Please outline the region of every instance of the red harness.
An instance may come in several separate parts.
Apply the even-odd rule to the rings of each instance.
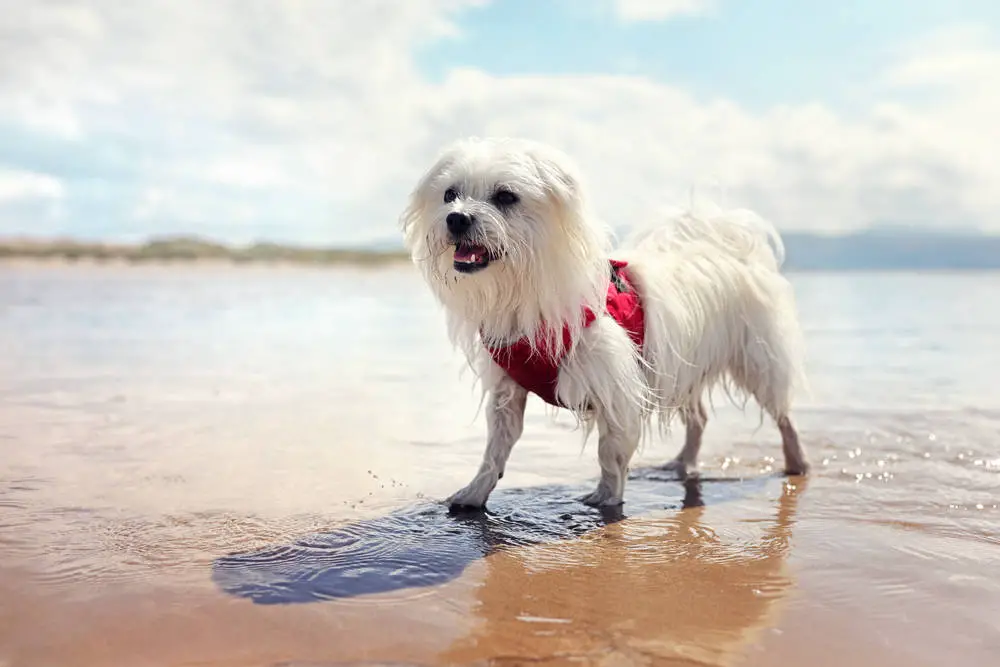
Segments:
[[[537,395],[551,405],[562,407],[555,395],[561,361],[573,344],[568,326],[563,328],[564,353],[560,355],[547,354],[533,348],[525,337],[507,346],[497,348],[487,347],[494,361],[525,389]],[[608,289],[606,303],[607,311],[627,332],[635,345],[641,350],[644,340],[644,315],[641,300],[629,279],[626,269],[627,262],[611,260],[611,281]],[[593,323],[597,316],[590,308],[583,307],[584,328]]]

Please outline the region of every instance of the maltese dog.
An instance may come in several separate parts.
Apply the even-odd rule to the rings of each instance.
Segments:
[[[809,465],[789,415],[793,390],[802,382],[801,337],[791,285],[779,272],[784,250],[776,229],[748,211],[669,214],[613,251],[610,230],[591,212],[578,171],[565,155],[548,146],[522,139],[464,139],[449,146],[417,184],[400,219],[407,249],[445,311],[452,342],[463,351],[482,384],[486,399],[487,441],[481,465],[470,483],[447,499],[454,506],[482,507],[503,474],[509,455],[522,433],[526,400],[531,392],[552,406],[572,411],[588,436],[597,426],[600,479],[596,489],[579,500],[594,506],[622,504],[630,460],[655,420],[663,435],[677,416],[685,426],[685,441],[676,458],[663,466],[683,477],[697,474],[697,459],[707,418],[703,395],[717,384],[757,403],[773,419],[781,435],[786,474],[805,474]]]

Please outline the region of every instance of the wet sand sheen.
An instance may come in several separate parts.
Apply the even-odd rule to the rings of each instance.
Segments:
[[[103,586],[98,582],[31,584],[35,574],[8,570],[0,574],[0,594],[6,602],[0,618],[0,642],[8,664],[259,665],[378,661],[440,664],[596,664],[682,665],[773,664],[777,655],[787,656],[793,664],[944,665],[955,646],[966,642],[962,664],[987,665],[997,646],[996,618],[982,620],[994,626],[976,648],[976,631],[943,609],[924,611],[924,636],[912,636],[911,619],[864,628],[846,609],[831,609],[830,586],[872,614],[890,591],[867,590],[850,576],[830,582],[830,571],[811,572],[807,563],[823,557],[815,536],[834,529],[843,548],[860,554],[889,544],[853,544],[850,526],[826,526],[802,516],[802,504],[815,489],[803,480],[772,481],[714,499],[710,490],[705,505],[663,511],[598,526],[576,538],[523,546],[504,545],[484,558],[472,561],[460,577],[431,587],[296,604],[261,604],[202,585],[178,586],[168,575]],[[893,566],[902,578],[919,578],[922,563],[896,555]],[[881,604],[893,615],[912,613],[897,590],[897,603]],[[373,532],[364,538],[383,542],[398,536]],[[943,635],[958,630],[949,647],[938,645]],[[985,578],[996,561],[980,569]],[[206,527],[193,521],[194,532]]]
[[[612,656],[643,662],[669,659],[678,664],[722,664],[765,627],[792,585],[785,566],[800,485],[783,485],[771,517],[761,519],[761,530],[743,531],[728,539],[704,521],[711,508],[695,506],[656,519],[619,521],[584,534],[581,538],[523,547],[505,546],[470,567],[461,577],[431,590],[397,592],[326,604],[268,606],[243,604],[201,591],[104,592],[94,598],[66,601],[68,590],[52,591],[54,599],[18,600],[16,586],[3,591],[19,612],[10,618],[10,636],[0,636],[0,645],[25,646],[26,654],[12,653],[13,664],[43,664],[73,654],[75,664],[141,663],[152,658],[160,663],[265,664],[290,660],[406,660],[437,664],[469,664],[488,658],[599,661]],[[30,637],[43,627],[48,639],[33,646]],[[370,539],[387,540],[394,536],[371,534]]]
[[[776,434],[720,403],[706,437],[703,483],[695,490],[640,469],[630,484],[623,516],[600,514],[571,500],[594,481],[593,442],[581,454],[578,435],[530,408],[527,430],[486,516],[451,516],[434,501],[463,484],[481,454],[482,427],[467,377],[459,377],[431,303],[406,271],[332,272],[204,268],[195,277],[166,269],[12,268],[0,274],[2,335],[0,430],[0,665],[314,665],[369,661],[422,664],[773,665],[994,665],[1000,650],[1000,479],[1000,405],[989,369],[1000,366],[1000,317],[990,306],[1000,278],[811,276],[795,278],[812,351],[814,395],[796,413],[817,471],[807,480],[775,477]],[[670,441],[642,451],[637,467],[664,461],[678,444]],[[875,291],[896,295],[888,308],[867,299]],[[360,288],[343,294],[344,280]]]

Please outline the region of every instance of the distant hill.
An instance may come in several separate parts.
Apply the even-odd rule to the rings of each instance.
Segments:
[[[983,270],[1000,269],[1000,236],[961,232],[918,232],[896,229],[880,229],[833,236],[799,232],[782,233],[786,249],[785,270],[792,271],[922,270]],[[155,239],[139,244],[123,244],[61,240],[0,240],[0,260],[122,261],[132,263],[155,262],[226,261],[236,263],[287,263],[317,265],[378,265],[408,261],[407,255],[398,243],[383,241],[368,247],[350,248],[296,246],[269,242],[260,242],[243,246],[232,246],[194,237],[180,236]]]
[[[827,270],[971,270],[1000,269],[1000,237],[972,233],[916,232],[889,229],[865,231],[846,235],[830,236],[794,232],[782,234],[786,252],[785,268],[790,271]]]

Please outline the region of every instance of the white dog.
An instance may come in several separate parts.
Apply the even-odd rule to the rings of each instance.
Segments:
[[[686,442],[677,457],[665,466],[682,476],[694,474],[706,418],[702,395],[717,383],[754,399],[773,418],[781,434],[786,474],[804,474],[809,467],[789,415],[792,391],[801,379],[800,334],[791,286],[779,272],[783,251],[777,231],[748,211],[710,214],[677,213],[612,253],[610,233],[589,210],[579,176],[567,157],[547,146],[520,139],[466,139],[448,147],[416,187],[400,219],[407,248],[446,311],[452,341],[462,349],[482,382],[487,400],[488,438],[482,465],[471,482],[448,499],[454,505],[482,507],[503,474],[510,452],[521,434],[528,392],[574,413],[590,433],[596,424],[601,477],[596,490],[580,500],[590,505],[616,505],[622,502],[629,462],[655,416],[664,433],[677,414],[686,426]]]

